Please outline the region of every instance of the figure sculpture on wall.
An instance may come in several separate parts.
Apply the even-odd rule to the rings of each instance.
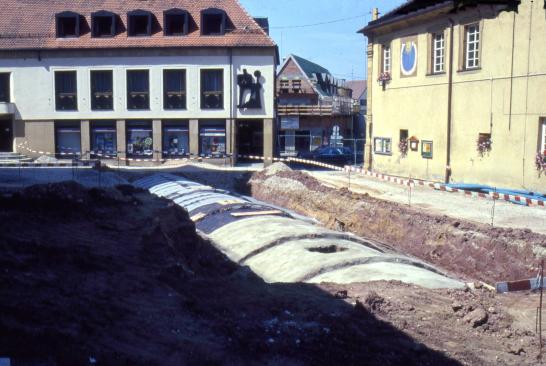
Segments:
[[[261,75],[261,71],[255,71],[254,75],[256,78],[256,82],[254,82],[252,75],[248,74],[247,69],[243,69],[243,74],[237,76],[237,81],[239,88],[239,101],[238,108],[243,109],[262,109],[261,92],[262,86],[260,82]],[[250,95],[249,101],[245,102],[244,101],[247,90]]]

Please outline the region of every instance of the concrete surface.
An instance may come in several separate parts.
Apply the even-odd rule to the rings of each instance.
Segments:
[[[397,280],[430,288],[455,288],[462,287],[463,283],[444,275],[434,267],[419,260],[394,252],[378,244],[347,233],[333,231],[300,219],[285,211],[286,216],[254,216],[227,222],[211,232],[209,236],[215,246],[235,262],[248,266],[258,275],[268,282],[304,282],[315,283],[323,281],[341,283],[364,282],[376,280]],[[250,200],[208,187],[171,174],[157,174],[132,182],[135,186],[149,190],[153,194],[169,199],[188,210],[190,217],[208,205],[217,205],[223,201],[257,203]],[[199,229],[199,221],[195,224]]]
[[[529,229],[537,233],[546,234],[546,209],[532,206],[526,207],[503,201],[496,201],[472,197],[467,197],[457,193],[442,192],[426,187],[411,187],[411,193],[409,187],[372,178],[353,173],[349,176],[348,172],[320,171],[305,171],[326,185],[335,188],[350,187],[351,191],[362,194],[366,193],[373,197],[402,204],[409,204],[413,207],[417,207],[429,212],[486,224],[492,224],[499,227]]]

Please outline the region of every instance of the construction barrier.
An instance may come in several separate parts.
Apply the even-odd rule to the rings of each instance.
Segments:
[[[521,203],[529,206],[533,205],[534,206],[543,208],[546,207],[545,200],[533,199],[517,195],[507,194],[503,194],[496,192],[484,193],[450,187],[442,183],[426,181],[421,180],[396,177],[370,171],[364,169],[351,166],[345,166],[343,170],[347,172],[352,172],[389,182],[412,187],[419,186],[427,187],[442,191],[462,194],[467,197],[473,197],[487,199]]]

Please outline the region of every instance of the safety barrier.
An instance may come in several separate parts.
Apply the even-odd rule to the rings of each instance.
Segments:
[[[442,183],[396,177],[370,171],[360,168],[349,166],[345,166],[343,170],[347,172],[352,172],[367,176],[373,177],[385,181],[401,185],[410,186],[420,186],[427,187],[446,192],[459,193],[467,197],[472,197],[495,200],[501,200],[511,202],[516,202],[528,205],[532,205],[538,207],[545,208],[546,206],[545,200],[533,199],[517,195],[503,194],[496,192],[484,193],[450,187]]]

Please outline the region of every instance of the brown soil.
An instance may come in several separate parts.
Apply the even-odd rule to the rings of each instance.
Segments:
[[[165,201],[127,186],[108,191],[84,188],[74,183],[30,187],[10,198],[0,199],[0,357],[10,357],[14,366],[80,365],[356,365],[536,365],[537,342],[528,329],[535,325],[515,318],[533,319],[536,296],[523,305],[515,297],[497,297],[484,290],[428,290],[395,282],[381,282],[348,285],[266,284],[249,271],[230,262],[209,243],[198,236],[185,211]]]
[[[543,252],[546,247],[546,236],[526,230],[495,228],[489,226],[427,213],[404,205],[350,192],[346,189],[337,190],[323,185],[308,174],[296,171],[281,171],[274,175],[268,175],[267,171],[255,173],[250,181],[252,196],[258,199],[292,209],[300,213],[317,219],[328,227],[335,229],[343,229],[361,236],[385,243],[400,252],[412,255],[439,266],[455,275],[468,280],[480,280],[490,283],[534,277],[537,273],[539,259],[536,250]]]

